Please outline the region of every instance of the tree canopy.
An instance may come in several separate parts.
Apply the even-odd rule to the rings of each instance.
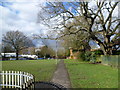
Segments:
[[[18,60],[19,51],[28,47],[33,46],[35,45],[33,44],[31,39],[30,39],[25,35],[23,33],[19,31],[9,31],[7,32],[5,33],[7,34],[4,34],[2,39],[3,43],[9,45],[10,47],[8,48],[13,48],[16,53],[16,60]]]
[[[48,26],[52,29],[56,30],[59,34],[58,38],[71,35],[75,35],[80,32],[83,32],[87,34],[86,37],[92,40],[98,44],[104,53],[104,55],[108,55],[107,54],[111,55],[114,49],[114,52],[120,48],[120,32],[119,28],[120,24],[120,19],[118,16],[116,11],[119,3],[119,1],[111,1],[103,0],[99,2],[99,0],[94,0],[93,3],[95,4],[93,4],[89,2],[51,2],[47,2],[45,6],[40,6],[43,8],[44,14],[41,14],[41,11],[38,15],[39,21]]]

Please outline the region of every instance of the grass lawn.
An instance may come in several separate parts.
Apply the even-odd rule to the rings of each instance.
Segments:
[[[111,66],[106,66],[98,64],[91,64],[79,62],[72,60],[65,60],[66,66],[67,67],[71,82],[73,88],[118,88],[118,69],[110,67]]]
[[[50,81],[54,72],[56,68],[56,61],[54,60],[16,60],[12,61],[2,61],[2,70],[10,70],[19,71],[23,71],[28,72],[34,75],[35,76],[35,80],[38,81]]]

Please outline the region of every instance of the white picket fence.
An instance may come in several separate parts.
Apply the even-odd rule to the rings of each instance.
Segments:
[[[1,71],[0,74],[1,79],[0,86],[3,88],[22,88],[24,89],[29,88],[34,88],[34,76],[31,74],[26,72],[18,71]]]

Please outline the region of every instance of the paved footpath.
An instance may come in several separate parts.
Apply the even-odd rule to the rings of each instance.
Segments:
[[[68,73],[64,63],[64,60],[60,60],[60,62],[59,62],[56,70],[51,81],[52,82],[59,84],[65,87],[66,88],[71,88],[71,86]]]

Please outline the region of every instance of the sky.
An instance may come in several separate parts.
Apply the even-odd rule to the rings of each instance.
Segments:
[[[0,3],[0,37],[2,40],[2,35],[6,33],[8,31],[18,30],[22,32],[24,32],[24,34],[32,38],[33,36],[33,34],[41,34],[46,35],[44,34],[48,33],[48,28],[42,24],[38,23],[37,22],[37,18],[38,12],[42,10],[42,9],[37,5],[42,4],[46,1],[44,0],[29,0],[31,1],[27,0],[0,0],[0,2],[4,2],[2,3]],[[33,43],[37,46],[35,47],[43,46],[44,43],[41,42],[43,41],[46,43],[44,44],[49,44],[50,47],[55,48],[56,48],[56,41],[52,40],[42,40],[42,41],[38,39],[37,40],[33,40]]]
[[[34,1],[36,0],[31,0],[30,2],[27,0],[9,0],[9,2],[7,2],[7,0],[6,1],[4,0],[4,2],[2,3],[0,3],[0,29],[1,35],[0,33],[0,38],[2,38],[2,34],[4,34],[8,31],[18,30],[22,32],[24,32],[25,35],[32,37],[33,34],[39,34],[44,33],[42,34],[46,33],[46,29],[48,29],[43,25],[39,23],[37,23],[37,15],[40,9],[41,10],[40,6],[39,8],[38,5],[39,3],[43,3],[41,2],[36,2],[39,0]]]
[[[33,34],[46,34],[47,32],[48,27],[47,29],[47,27],[39,23],[37,23],[37,16],[38,12],[42,10],[39,6],[38,8],[38,4],[44,4],[42,3],[46,0],[0,0],[0,38],[2,38],[2,34],[4,34],[8,31],[18,30],[24,32],[27,36],[32,37]],[[38,47],[41,43],[41,42],[37,40]],[[91,3],[91,7],[93,5],[92,1]],[[4,3],[1,3],[2,2]]]

